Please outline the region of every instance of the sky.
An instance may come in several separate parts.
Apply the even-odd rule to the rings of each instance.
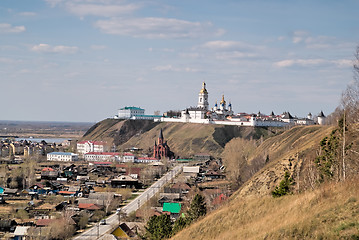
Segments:
[[[227,102],[231,102],[235,113],[241,112],[254,113],[259,112],[270,114],[272,110],[276,115],[288,110],[292,115],[305,117],[309,112],[317,114],[322,110],[327,116],[338,106],[342,92],[353,79],[353,63],[355,50],[359,42],[359,0],[335,0],[273,0],[269,1],[249,0],[145,0],[141,1],[109,0],[0,0],[0,96],[3,102],[0,114],[0,120],[95,122],[116,115],[120,107],[133,106],[144,108],[147,114],[152,114],[156,111],[180,110],[197,105],[198,95],[204,80],[208,86],[210,108],[224,95]]]

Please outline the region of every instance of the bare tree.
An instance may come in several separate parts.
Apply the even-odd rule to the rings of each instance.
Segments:
[[[255,140],[248,140],[241,138],[237,138],[231,140],[227,145],[226,143],[225,149],[223,153],[223,159],[225,167],[226,167],[227,175],[231,180],[234,185],[234,187],[238,187],[250,177],[253,172],[247,170],[251,165],[250,156],[255,150],[257,146]],[[252,165],[254,166],[258,164],[255,160]]]
[[[341,103],[341,107],[342,111],[345,111],[347,120],[346,121],[350,123],[355,123],[359,122],[359,68],[359,45],[356,50],[354,63],[353,65],[354,77],[352,82],[348,84],[347,88],[346,89],[342,94]]]

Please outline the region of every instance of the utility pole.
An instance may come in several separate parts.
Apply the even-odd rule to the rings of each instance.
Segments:
[[[100,221],[97,226],[97,239],[99,239],[99,238],[100,232],[99,234]]]

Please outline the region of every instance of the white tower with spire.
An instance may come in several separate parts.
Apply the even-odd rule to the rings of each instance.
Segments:
[[[204,82],[203,81],[202,88],[199,93],[198,104],[197,106],[200,108],[202,108],[206,110],[208,110],[209,103],[208,102],[208,91],[206,89],[206,83]]]

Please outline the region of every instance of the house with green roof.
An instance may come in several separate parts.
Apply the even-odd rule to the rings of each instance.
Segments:
[[[169,212],[172,219],[173,218],[177,219],[179,217],[181,209],[181,204],[179,203],[172,203],[166,202],[162,204],[164,205],[163,206],[162,211],[165,212]]]

